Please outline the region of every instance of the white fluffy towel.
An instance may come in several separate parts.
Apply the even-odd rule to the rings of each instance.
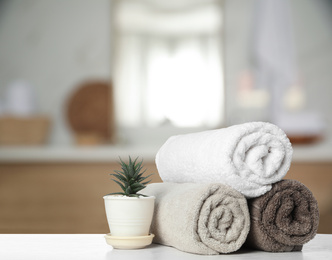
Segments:
[[[291,144],[285,133],[279,128],[273,124],[261,122],[251,122],[220,129],[175,136],[170,137],[160,149],[156,156],[156,163],[161,179],[165,182],[188,183],[186,182],[201,183],[215,183],[217,182],[229,185],[237,190],[248,198],[252,198],[260,196],[270,190],[272,184],[282,179],[286,174],[290,166],[293,152]]]

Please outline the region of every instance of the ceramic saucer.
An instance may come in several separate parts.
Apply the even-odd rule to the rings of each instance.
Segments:
[[[150,234],[146,236],[136,236],[128,237],[112,236],[110,233],[105,235],[106,242],[114,248],[117,249],[138,249],[143,248],[151,244],[154,236],[154,234]]]

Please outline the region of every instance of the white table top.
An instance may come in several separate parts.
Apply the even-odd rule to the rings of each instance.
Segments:
[[[248,260],[253,259],[258,260],[263,259],[302,260],[304,259],[309,260],[332,259],[332,235],[325,235],[319,234],[311,241],[305,245],[302,252],[278,253],[271,253],[259,251],[247,250],[241,250],[235,253],[224,255],[208,256],[204,256],[186,253],[170,247],[153,244],[146,248],[137,250],[117,250],[106,244],[103,234],[76,234],[64,235],[60,234],[56,235],[52,234],[26,234],[22,235],[12,234],[0,234],[0,260],[37,260],[41,259],[46,260],[51,260],[55,259],[64,260],[83,260],[87,259],[92,260],[97,260],[101,259],[106,260],[126,260],[130,259],[139,260],[150,260],[154,259],[161,260],[185,260],[206,259],[210,260],[217,259],[221,259],[226,260],[231,259],[235,260],[240,259],[244,259]]]

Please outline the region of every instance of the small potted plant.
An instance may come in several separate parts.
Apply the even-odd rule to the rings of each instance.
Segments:
[[[104,196],[105,208],[110,231],[110,233],[105,236],[107,243],[112,245],[113,247],[121,249],[128,249],[141,248],[151,244],[154,235],[149,233],[153,215],[155,197],[151,196],[147,196],[138,192],[143,189],[144,189],[151,180],[147,180],[152,174],[147,176],[143,176],[146,170],[143,170],[143,161],[137,162],[138,157],[133,161],[129,155],[129,162],[127,163],[123,162],[120,157],[120,163],[122,170],[116,170],[110,175],[115,178],[111,179],[121,187],[122,192],[116,192],[108,194]]]

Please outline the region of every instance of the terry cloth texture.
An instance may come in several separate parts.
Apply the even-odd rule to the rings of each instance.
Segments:
[[[299,182],[294,180],[283,180],[274,184],[271,190],[262,196],[254,199],[248,200],[248,204],[250,212],[251,222],[251,228],[246,243],[248,246],[265,251],[278,252],[301,251],[303,245],[314,237],[317,231],[319,222],[319,214],[317,202],[308,188]]]
[[[161,179],[165,182],[188,183],[221,183],[229,185],[239,191],[248,198],[258,197],[271,189],[271,184],[281,180],[286,174],[289,169],[293,152],[291,144],[285,133],[279,128],[273,124],[261,122],[252,122],[233,126],[226,128],[170,137],[160,149],[156,156],[156,163]]]
[[[147,186],[142,192],[143,194],[156,196],[154,216],[151,227],[151,232],[155,235],[154,242],[173,247],[186,252],[205,255],[209,255],[233,252],[239,249],[245,241],[250,227],[250,218],[246,199],[242,194],[227,185],[219,184],[207,184],[185,183],[181,184],[173,183],[155,183]]]

